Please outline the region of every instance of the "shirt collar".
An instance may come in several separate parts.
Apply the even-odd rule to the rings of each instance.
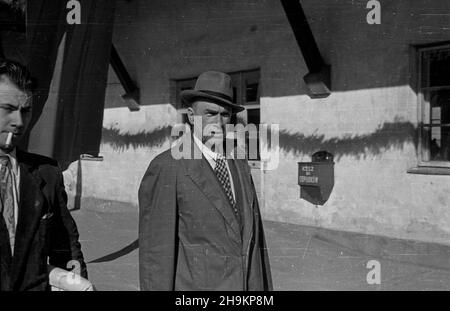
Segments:
[[[216,161],[219,154],[214,152],[203,144],[195,135],[192,135],[194,139],[195,142],[206,158],[209,159],[213,160],[214,162]]]

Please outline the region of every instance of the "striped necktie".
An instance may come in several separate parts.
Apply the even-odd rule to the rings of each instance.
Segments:
[[[238,213],[231,187],[230,179],[226,165],[226,160],[222,155],[218,155],[218,156],[216,160],[216,165],[214,171],[223,188],[224,189],[228,199],[236,214]]]
[[[15,224],[14,205],[13,182],[13,178],[11,168],[11,162],[8,156],[0,156],[0,194],[2,214],[8,231],[12,253],[13,253],[14,249],[15,233]]]

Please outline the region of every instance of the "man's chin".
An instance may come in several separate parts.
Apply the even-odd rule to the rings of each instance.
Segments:
[[[10,153],[15,147],[15,145],[11,145],[7,146],[5,145],[1,145],[0,148],[1,152],[6,153]]]

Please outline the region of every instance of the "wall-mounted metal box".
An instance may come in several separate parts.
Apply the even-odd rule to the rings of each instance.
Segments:
[[[324,151],[320,151],[312,155],[313,162],[298,162],[298,184],[300,185],[301,189],[300,197],[315,205],[323,205],[328,199],[334,186],[334,164],[332,154]]]

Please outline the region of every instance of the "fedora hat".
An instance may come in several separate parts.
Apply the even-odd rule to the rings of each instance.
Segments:
[[[245,108],[237,104],[233,103],[233,90],[231,84],[231,77],[225,73],[214,71],[208,71],[201,74],[197,79],[195,86],[193,90],[185,90],[180,93],[181,99],[185,104],[190,105],[196,100],[211,100],[220,104],[230,107],[237,112],[244,110]]]

